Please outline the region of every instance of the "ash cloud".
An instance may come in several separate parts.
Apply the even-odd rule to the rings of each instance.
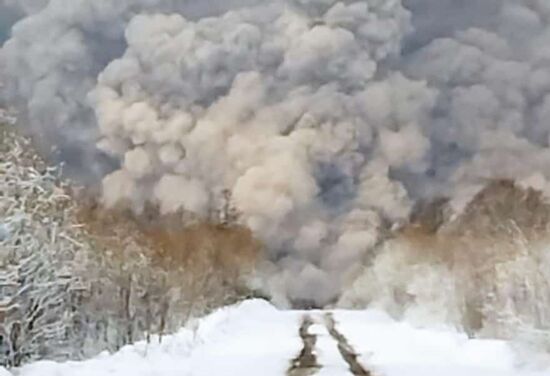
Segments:
[[[64,161],[86,181],[101,184],[106,205],[130,200],[137,208],[148,202],[156,202],[165,214],[183,209],[204,217],[221,205],[223,190],[231,190],[233,203],[244,222],[269,246],[270,260],[262,282],[283,305],[290,300],[314,299],[320,305],[331,301],[380,239],[384,226],[406,220],[416,200],[445,195],[458,209],[491,178],[509,178],[547,192],[550,160],[547,116],[550,112],[549,26],[550,6],[544,1],[502,1],[368,0],[208,1],[130,0],[109,2],[52,0],[19,9],[28,14],[11,29],[11,37],[0,51],[0,73],[6,99],[19,106],[31,133],[37,134],[45,150],[55,146],[54,157]]]

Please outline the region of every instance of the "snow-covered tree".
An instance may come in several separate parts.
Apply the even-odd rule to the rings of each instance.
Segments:
[[[550,346],[550,204],[540,191],[524,188],[511,181],[499,180],[491,182],[473,198],[462,211],[446,218],[435,211],[427,212],[427,221],[418,216],[418,221],[407,225],[382,245],[341,299],[340,304],[354,307],[377,306],[398,317],[403,317],[421,325],[438,323],[455,325],[472,336],[528,340],[547,350]]]
[[[0,365],[15,366],[34,359],[59,359],[88,357],[105,350],[114,351],[127,344],[177,330],[192,316],[235,300],[247,292],[241,276],[251,270],[259,247],[249,231],[229,223],[188,225],[180,220],[162,218],[152,209],[154,220],[148,220],[148,213],[137,214],[127,210],[108,211],[86,194],[64,182],[59,168],[50,167],[33,151],[30,141],[16,135],[11,126],[2,126],[0,130]],[[227,204],[227,219],[230,223],[233,215]]]
[[[2,350],[6,357],[5,362],[7,366],[19,366],[24,360],[30,360],[50,355],[59,356],[66,350],[71,317],[70,294],[66,294],[70,284],[70,275],[65,275],[57,270],[51,259],[39,249],[29,246],[24,249],[13,252],[12,257],[7,257],[4,275],[1,282],[3,291],[4,300],[1,304],[4,312],[3,316]]]
[[[73,272],[73,264],[78,254],[84,251],[85,247],[71,214],[72,204],[59,179],[59,170],[47,167],[43,160],[31,152],[28,141],[15,136],[5,125],[0,131],[0,320],[0,363],[10,366],[17,366],[27,360],[47,357],[56,358],[69,356],[71,351],[70,341],[72,328],[72,316],[75,311],[73,299],[78,293],[78,279]]]

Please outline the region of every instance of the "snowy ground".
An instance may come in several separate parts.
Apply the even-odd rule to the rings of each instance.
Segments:
[[[528,372],[514,369],[514,357],[506,343],[498,341],[469,340],[462,335],[450,332],[413,329],[410,325],[395,322],[382,313],[374,311],[333,311],[335,325],[330,332],[326,312],[279,311],[264,301],[248,301],[237,306],[225,308],[199,321],[193,326],[163,340],[162,344],[138,344],[126,347],[116,354],[103,354],[89,361],[64,363],[40,362],[29,365],[13,373],[22,376],[179,376],[313,375],[334,376],[345,375],[402,376],[512,376],[536,376],[549,375],[550,371]],[[309,369],[298,369],[296,365],[304,346],[303,330],[305,316],[311,318],[306,334],[314,338],[312,354],[316,364]],[[350,372],[349,352],[346,360],[342,355],[342,339],[352,348],[360,369]],[[0,368],[0,376],[11,374]],[[343,336],[338,340],[335,330]]]

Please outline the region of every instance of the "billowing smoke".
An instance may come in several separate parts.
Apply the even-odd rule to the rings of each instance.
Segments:
[[[384,226],[407,219],[415,200],[449,194],[455,207],[462,205],[491,178],[510,178],[541,190],[548,190],[550,90],[550,4],[545,0],[460,1],[412,0],[265,0],[203,1],[137,0],[105,1],[85,0],[30,1],[17,12],[30,14],[11,29],[11,37],[0,51],[0,66],[5,98],[18,106],[31,133],[37,134],[45,150],[55,146],[52,156],[67,163],[67,171],[89,182],[102,182],[104,203],[130,202],[138,208],[148,201],[158,204],[163,214],[183,210],[205,217],[222,204],[224,191],[228,190],[243,222],[268,245],[271,263],[266,267],[264,284],[280,301],[310,299],[322,304],[331,301],[376,243]]]
[[[4,85],[2,96],[7,100],[18,105],[21,109],[22,121],[37,137],[38,143],[57,160],[68,162],[65,169],[71,174],[77,174],[86,182],[98,181],[108,171],[112,170],[116,164],[97,151],[95,145],[98,135],[97,121],[87,96],[96,84],[98,74],[114,59],[123,54],[126,47],[124,34],[127,24],[136,14],[156,12],[185,14],[189,17],[201,17],[208,14],[222,12],[234,6],[257,2],[253,0],[233,0],[229,1],[213,0],[202,1],[138,0],[108,1],[66,0],[4,0],[0,5],[0,10],[14,9],[20,13],[27,12],[31,14],[12,27],[10,39],[5,43],[0,53],[0,80]]]

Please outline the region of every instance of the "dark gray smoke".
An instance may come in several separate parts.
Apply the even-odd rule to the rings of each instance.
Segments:
[[[5,86],[3,96],[21,109],[22,123],[31,128],[31,133],[36,134],[40,146],[58,161],[67,162],[66,169],[70,175],[75,175],[87,182],[97,181],[117,163],[96,150],[95,146],[98,136],[97,123],[86,95],[94,88],[98,75],[108,63],[123,53],[126,47],[124,36],[125,28],[131,18],[139,13],[164,12],[184,13],[190,18],[219,13],[237,5],[257,2],[253,0],[208,1],[130,0],[106,2],[58,0],[1,0],[0,7],[3,14],[14,14],[6,23],[13,22],[19,14],[30,15],[13,26],[10,39],[5,43],[0,53],[0,77]]]
[[[338,294],[341,285],[377,241],[383,223],[404,220],[417,199],[448,194],[458,209],[491,178],[509,178],[546,191],[550,165],[548,116],[550,112],[550,27],[550,4],[543,0],[476,1],[472,0],[350,0],[212,1],[126,0],[122,1],[50,0],[48,4],[34,1],[16,11],[30,14],[11,29],[11,37],[0,51],[0,65],[5,97],[21,109],[25,122],[46,148],[57,147],[53,154],[88,181],[102,182],[104,202],[110,206],[127,199],[139,206],[148,201],[157,202],[164,213],[184,209],[203,217],[221,204],[221,192],[228,188],[243,220],[270,248],[273,261],[263,282],[280,300],[310,298],[324,304]]]
[[[412,12],[412,21],[414,30],[406,36],[402,49],[403,55],[413,53],[438,38],[453,37],[456,32],[474,27],[482,27],[489,26],[495,22],[501,4],[501,0],[486,0],[482,1],[472,0],[403,0],[403,5]]]

